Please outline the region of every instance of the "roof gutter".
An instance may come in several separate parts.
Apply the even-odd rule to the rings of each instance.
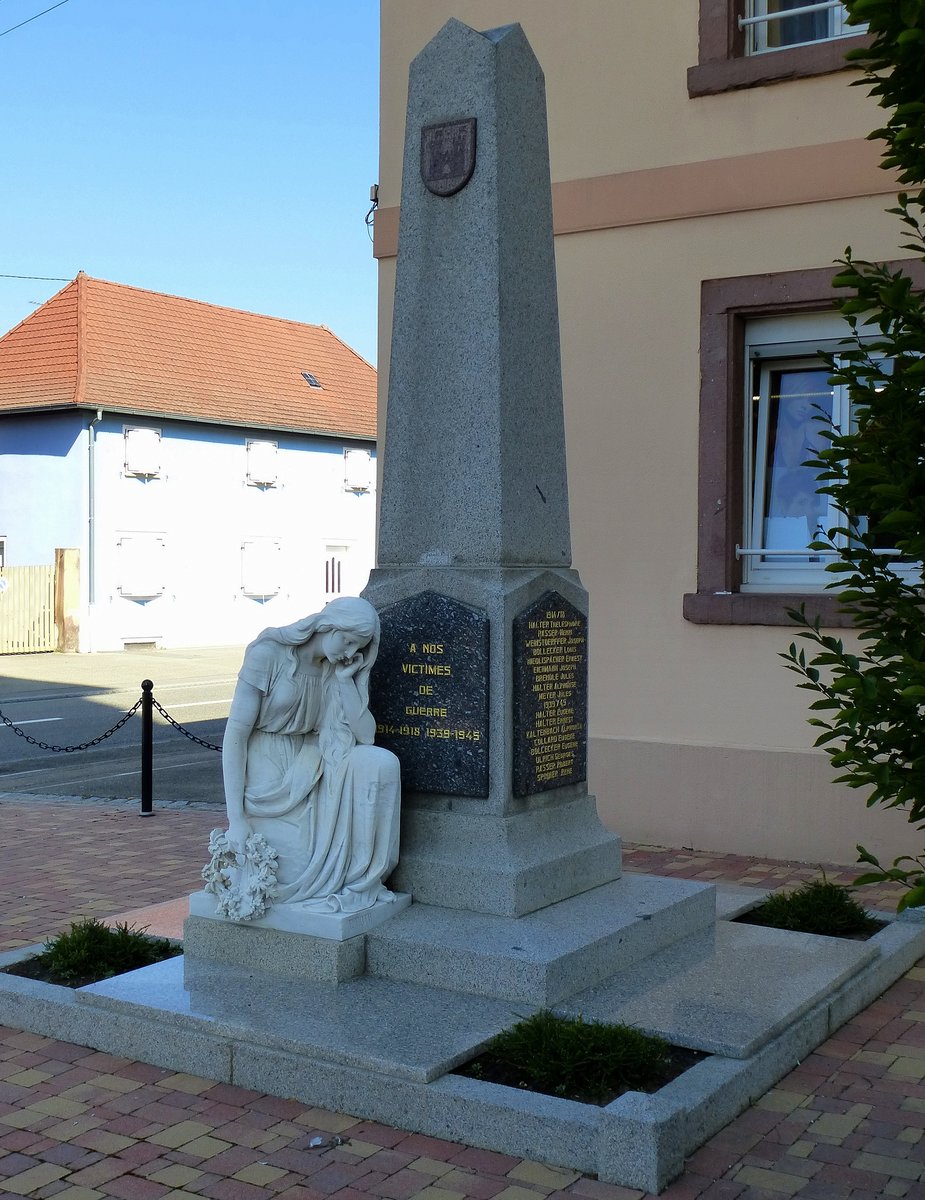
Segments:
[[[282,424],[268,424],[259,422],[230,420],[226,418],[202,416],[116,405],[110,405],[108,411],[114,415],[124,415],[139,419],[180,422],[189,424],[214,425],[230,428],[250,429],[325,438],[375,443],[378,437],[374,434]],[[76,409],[85,410],[94,410],[96,406],[89,402],[77,403],[67,402],[63,403],[18,405],[0,408],[0,418],[10,414],[72,411]]]

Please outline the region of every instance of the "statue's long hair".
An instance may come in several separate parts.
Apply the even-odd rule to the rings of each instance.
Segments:
[[[353,677],[364,709],[368,707],[370,672],[378,654],[380,638],[380,623],[378,613],[372,605],[359,597],[339,597],[329,602],[320,613],[314,614],[282,627],[270,627],[263,630],[246,649],[245,657],[252,646],[263,641],[271,640],[290,648],[288,674],[294,680],[299,665],[294,648],[304,644],[315,634],[336,631],[353,634],[368,639],[362,651],[365,661]],[[319,730],[319,742],[324,761],[333,764],[342,760],[355,745],[355,737],[345,718],[335,677],[335,665],[325,659],[322,665],[322,712]]]

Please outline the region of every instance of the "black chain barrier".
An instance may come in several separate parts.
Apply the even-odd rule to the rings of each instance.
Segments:
[[[57,746],[32,737],[20,728],[0,711],[0,723],[11,729],[15,735],[41,750],[67,754],[92,748],[100,744],[120,730],[140,708],[142,717],[141,762],[141,816],[153,816],[153,709],[157,710],[167,723],[189,740],[209,750],[221,752],[222,747],[209,742],[195,735],[174,719],[153,696],[153,682],[147,679],[142,681],[142,695],[114,726],[89,741],[74,746]]]
[[[142,705],[143,701],[143,696],[125,714],[113,727],[91,740],[78,745],[68,746],[61,746],[53,745],[30,736],[17,726],[0,711],[0,722],[12,730],[16,736],[20,737],[29,744],[43,750],[67,754],[92,748],[110,737],[123,727]]]
[[[222,747],[211,743],[193,734],[187,729],[174,719],[152,695],[152,705],[165,720],[176,730],[189,740],[205,748],[215,751],[221,752]]]

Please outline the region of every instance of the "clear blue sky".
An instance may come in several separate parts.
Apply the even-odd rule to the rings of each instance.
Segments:
[[[62,6],[0,38],[0,275],[73,277],[81,269],[94,277],[326,326],[375,363],[376,271],[364,219],[377,173],[378,71],[378,0],[68,0]],[[65,284],[0,278],[0,335]],[[0,33],[50,6],[56,0],[0,0]]]

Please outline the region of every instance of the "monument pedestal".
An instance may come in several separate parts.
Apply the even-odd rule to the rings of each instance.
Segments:
[[[558,804],[501,818],[407,805],[402,814],[402,855],[392,879],[394,885],[413,894],[417,903],[518,918],[621,877],[621,841],[600,824],[594,797],[569,788],[570,795],[557,798]]]
[[[571,560],[554,246],[543,73],[519,25],[479,33],[452,19],[415,59],[410,72],[377,561],[364,595],[379,611],[383,633],[369,693],[379,743],[398,755],[402,774],[402,845],[396,880],[420,902],[504,917],[520,917],[620,878],[620,839],[602,827],[586,788],[588,600]]]
[[[398,755],[402,770],[402,854],[392,882],[420,903],[516,918],[620,878],[620,839],[602,826],[586,786],[587,596],[575,570],[543,567],[395,567],[374,569],[364,595],[380,612],[382,640],[371,687],[371,708],[377,719],[377,741]]]

